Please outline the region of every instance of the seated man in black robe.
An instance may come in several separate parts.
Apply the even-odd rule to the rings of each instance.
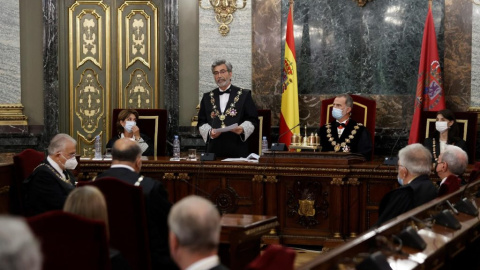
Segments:
[[[398,180],[400,187],[387,193],[381,200],[379,208],[379,216],[376,227],[391,219],[396,217],[401,214],[432,200],[437,197],[437,190],[435,186],[429,178],[431,170],[431,161],[432,157],[430,151],[421,144],[411,144],[400,150],[398,154]]]
[[[75,169],[77,165],[76,154],[76,142],[73,138],[66,134],[58,134],[52,138],[48,147],[48,157],[42,163],[38,165],[32,173],[24,182],[24,202],[25,212],[27,216],[32,216],[52,210],[61,210],[67,197],[71,190],[75,189],[76,179],[69,170]]]
[[[324,152],[349,152],[362,154],[368,161],[371,158],[372,144],[370,135],[367,129],[361,124],[350,118],[351,113],[353,106],[353,100],[351,96],[347,94],[342,94],[335,97],[333,104],[332,115],[336,120],[335,122],[329,123],[321,127],[319,131],[320,143],[322,147],[321,151]]]
[[[251,91],[231,85],[232,69],[232,65],[228,62],[224,60],[218,60],[212,64],[212,71],[216,83],[219,87],[209,92],[204,94],[200,104],[200,109],[198,115],[198,122],[197,126],[204,140],[207,144],[207,152],[214,153],[219,157],[230,157],[234,158],[243,157],[247,157],[249,153],[247,140],[254,130],[257,125],[257,120],[258,116],[257,109],[253,101]],[[233,124],[239,124],[232,131],[222,132],[216,130]]]

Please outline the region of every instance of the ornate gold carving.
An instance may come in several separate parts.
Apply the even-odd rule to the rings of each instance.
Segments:
[[[164,180],[175,180],[175,176],[174,173],[165,173],[163,177]]]
[[[144,109],[152,108],[151,102],[152,98],[151,94],[153,89],[148,82],[147,76],[144,71],[140,69],[136,69],[130,76],[130,80],[125,90],[125,94],[127,102],[127,108],[146,108]]]
[[[70,113],[69,118],[70,134],[81,133],[86,140],[93,140],[93,133],[99,133],[110,134],[110,122],[104,119],[110,119],[110,99],[105,97],[110,97],[111,74],[110,35],[110,8],[101,1],[76,1],[69,7],[68,30],[68,54],[69,64],[68,77],[69,97],[70,103],[67,109]],[[90,155],[90,147],[78,147],[77,151]],[[89,62],[88,69],[80,70],[78,69]]]
[[[358,178],[348,178],[347,184],[350,185],[359,185],[360,183],[358,180]]]
[[[332,181],[330,183],[331,185],[335,185],[340,186],[344,184],[343,180],[341,179],[343,178],[332,178]]]
[[[188,173],[179,173],[177,177],[176,178],[176,179],[183,180],[190,180],[190,175],[189,177]]]
[[[77,131],[77,150],[76,148],[77,153],[81,155],[81,157],[86,157],[93,158],[95,153],[95,149],[94,145],[95,141],[95,136],[91,135],[93,134],[89,134],[88,133],[87,138],[81,134]],[[98,134],[102,139],[103,137],[103,132],[102,131]]]
[[[341,236],[340,232],[335,232],[333,235],[334,238],[340,238]]]
[[[276,183],[278,182],[278,178],[277,180],[276,176],[269,175],[271,176],[266,176],[265,178],[265,182],[270,183]]]
[[[263,182],[264,180],[264,176],[262,175],[254,175],[252,179],[252,182]]]
[[[133,65],[135,61],[139,61],[149,68],[150,68],[150,49],[151,31],[151,27],[150,16],[142,10],[132,10],[126,17],[125,23],[126,39],[125,41],[126,43],[125,47],[126,51],[126,69]]]
[[[0,104],[0,125],[17,125],[15,126],[24,125],[28,125],[27,116],[23,115],[23,108],[24,108],[22,104]]]
[[[158,108],[159,85],[159,74],[158,53],[160,50],[158,44],[158,8],[150,1],[125,1],[118,9],[117,15],[118,37],[117,41],[118,55],[118,101],[119,107],[130,108]],[[125,81],[130,81],[126,84],[135,84],[131,87],[141,87],[134,90],[136,94],[131,97],[130,89],[124,88]],[[143,70],[141,76],[137,78],[134,73],[141,69]],[[134,83],[133,81],[138,79],[145,80],[140,83]],[[124,72],[130,74],[130,78],[124,76]],[[147,73],[153,81],[148,81]],[[145,91],[149,91],[147,96]],[[137,70],[132,71],[133,67]],[[139,102],[142,105],[138,106]],[[138,92],[140,90],[145,92]]]
[[[256,235],[263,232],[264,231],[268,231],[272,229],[273,229],[279,225],[278,221],[274,221],[276,222],[266,224],[264,225],[247,230],[243,233],[246,235]]]
[[[243,0],[243,4],[242,7],[237,6],[237,0],[208,0],[211,6],[203,7],[202,4],[202,0],[198,0],[199,2],[199,7],[206,10],[213,9],[216,14],[215,19],[220,24],[219,28],[219,32],[222,36],[226,36],[230,30],[228,25],[233,21],[233,15],[237,9],[244,9],[246,5],[247,0]]]
[[[104,91],[98,80],[98,73],[97,75],[93,69],[86,69],[82,74],[79,82],[75,90],[75,112],[79,119],[82,127],[85,132],[90,134],[95,131],[98,127],[101,119],[104,114]]]
[[[101,16],[93,9],[85,9],[76,16],[76,67],[77,69],[86,62],[90,60],[95,65],[102,69],[102,57],[103,53],[102,40],[103,35],[102,30],[103,29]]]
[[[365,6],[367,2],[371,2],[373,0],[354,0],[357,4],[357,5],[361,7]]]
[[[356,238],[357,236],[358,235],[354,232],[351,232],[350,235],[351,238]]]
[[[10,186],[9,185],[5,185],[5,186],[0,187],[0,195],[8,194],[10,190]]]
[[[299,204],[298,214],[301,216],[311,217],[315,216],[315,211],[314,207],[315,203],[315,200],[311,200],[306,199],[302,200],[298,200]]]

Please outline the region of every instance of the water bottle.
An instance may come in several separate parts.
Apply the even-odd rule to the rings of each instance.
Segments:
[[[178,136],[179,135],[175,135],[174,137],[173,146],[173,159],[171,160],[179,161],[180,159],[180,142]]]
[[[102,159],[102,144],[101,140],[100,135],[97,135],[95,139],[95,159]]]
[[[262,141],[262,156],[268,149],[268,142],[266,136],[263,136]]]

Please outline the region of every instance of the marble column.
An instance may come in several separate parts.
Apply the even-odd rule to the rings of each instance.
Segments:
[[[472,44],[477,44],[477,46],[472,46],[471,69],[471,95],[470,108],[476,111],[480,111],[480,0],[473,0],[472,3]]]

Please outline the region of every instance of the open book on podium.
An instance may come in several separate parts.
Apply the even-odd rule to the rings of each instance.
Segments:
[[[259,160],[259,164],[302,164],[315,165],[319,164],[330,165],[347,165],[365,162],[366,160],[364,156],[360,154],[355,153],[341,152],[300,152],[278,151],[265,151]]]

